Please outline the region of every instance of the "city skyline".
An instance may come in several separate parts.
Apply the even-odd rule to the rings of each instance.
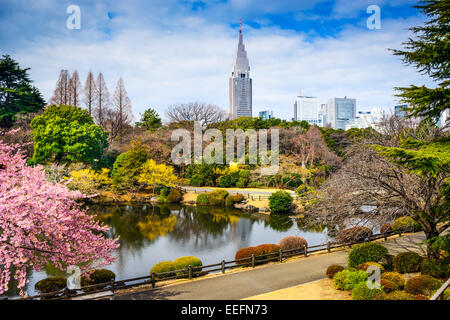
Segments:
[[[239,18],[244,20],[242,28],[246,36],[246,46],[252,62],[253,94],[253,116],[268,108],[275,110],[274,116],[284,119],[292,119],[292,101],[301,88],[305,95],[318,96],[320,104],[332,97],[350,96],[358,100],[358,110],[367,110],[373,107],[380,107],[387,111],[397,104],[393,87],[413,83],[433,85],[428,78],[403,65],[398,57],[393,56],[387,48],[399,48],[409,34],[407,28],[422,23],[423,17],[411,6],[415,1],[380,2],[382,24],[380,30],[369,30],[366,26],[368,1],[356,1],[349,4],[344,1],[300,1],[294,5],[285,1],[275,3],[244,1],[240,2],[228,1],[219,3],[208,1],[190,3],[171,0],[163,3],[136,1],[131,4],[96,4],[80,1],[81,15],[81,30],[66,29],[67,4],[54,1],[21,3],[11,2],[0,9],[0,30],[11,30],[0,34],[3,45],[0,54],[9,54],[25,67],[31,67],[30,75],[48,102],[52,94],[60,69],[78,70],[82,81],[90,69],[95,73],[103,72],[110,92],[121,75],[124,79],[136,117],[148,107],[154,107],[164,118],[164,112],[170,104],[194,101],[212,103],[228,111],[228,80],[233,57]],[[23,37],[11,37],[19,33]],[[28,19],[17,19],[24,15]]]

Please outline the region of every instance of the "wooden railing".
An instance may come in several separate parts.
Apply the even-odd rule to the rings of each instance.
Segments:
[[[397,234],[400,236],[406,231],[392,231],[381,234],[376,234],[359,241],[343,243],[329,242],[322,244],[287,250],[280,250],[277,252],[257,256],[253,255],[251,257],[227,261],[223,260],[218,263],[197,267],[188,266],[188,268],[184,269],[161,273],[152,273],[147,276],[138,277],[129,279],[114,281],[86,286],[72,290],[67,288],[62,290],[21,298],[18,300],[23,300],[46,299],[50,300],[57,299],[71,299],[91,295],[98,293],[108,293],[113,296],[115,291],[134,287],[149,284],[154,288],[158,282],[177,279],[190,279],[211,273],[218,272],[224,273],[228,270],[244,267],[254,267],[265,262],[282,262],[290,257],[302,255],[306,257],[311,253],[326,250],[329,252],[333,249],[345,247],[350,247],[355,244],[371,241],[384,238],[386,241],[388,236]]]
[[[431,300],[444,300],[444,293],[447,288],[450,287],[450,277],[436,292],[430,299]]]

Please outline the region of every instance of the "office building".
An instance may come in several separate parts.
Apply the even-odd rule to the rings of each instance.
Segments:
[[[335,98],[329,99],[327,104],[326,119],[326,123],[335,129],[344,129],[345,131],[345,126],[347,122],[351,121],[355,118],[356,114],[356,99],[350,99],[346,97],[342,98]]]

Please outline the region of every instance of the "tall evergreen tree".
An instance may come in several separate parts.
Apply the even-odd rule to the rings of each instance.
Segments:
[[[417,38],[409,38],[407,42],[403,43],[405,50],[393,50],[394,54],[402,57],[402,61],[408,65],[414,65],[421,73],[429,75],[437,84],[436,88],[429,88],[423,85],[421,86],[412,85],[408,87],[396,87],[400,92],[397,96],[401,97],[401,101],[410,105],[405,109],[411,117],[422,117],[430,119],[436,122],[444,110],[450,108],[450,1],[432,0],[422,0],[419,5],[413,6],[427,15],[430,19],[422,26],[410,28]]]
[[[44,108],[45,102],[41,94],[37,88],[31,85],[31,81],[28,75],[29,68],[22,69],[19,64],[8,55],[3,55],[0,61],[0,127],[9,127],[13,125],[17,114],[23,113],[36,112]]]

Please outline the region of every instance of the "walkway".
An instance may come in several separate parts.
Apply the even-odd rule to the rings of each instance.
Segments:
[[[317,280],[324,278],[327,267],[332,264],[339,264],[346,265],[348,250],[342,250],[325,254],[313,255],[306,258],[300,258],[290,262],[268,265],[245,271],[222,275],[210,278],[199,279],[164,287],[138,292],[122,294],[115,297],[116,300],[128,299],[137,300],[220,300],[231,300],[242,299],[260,294]],[[425,238],[423,232],[400,237],[393,238],[383,243],[392,255],[405,251],[419,251],[423,254],[423,249],[418,246]]]

